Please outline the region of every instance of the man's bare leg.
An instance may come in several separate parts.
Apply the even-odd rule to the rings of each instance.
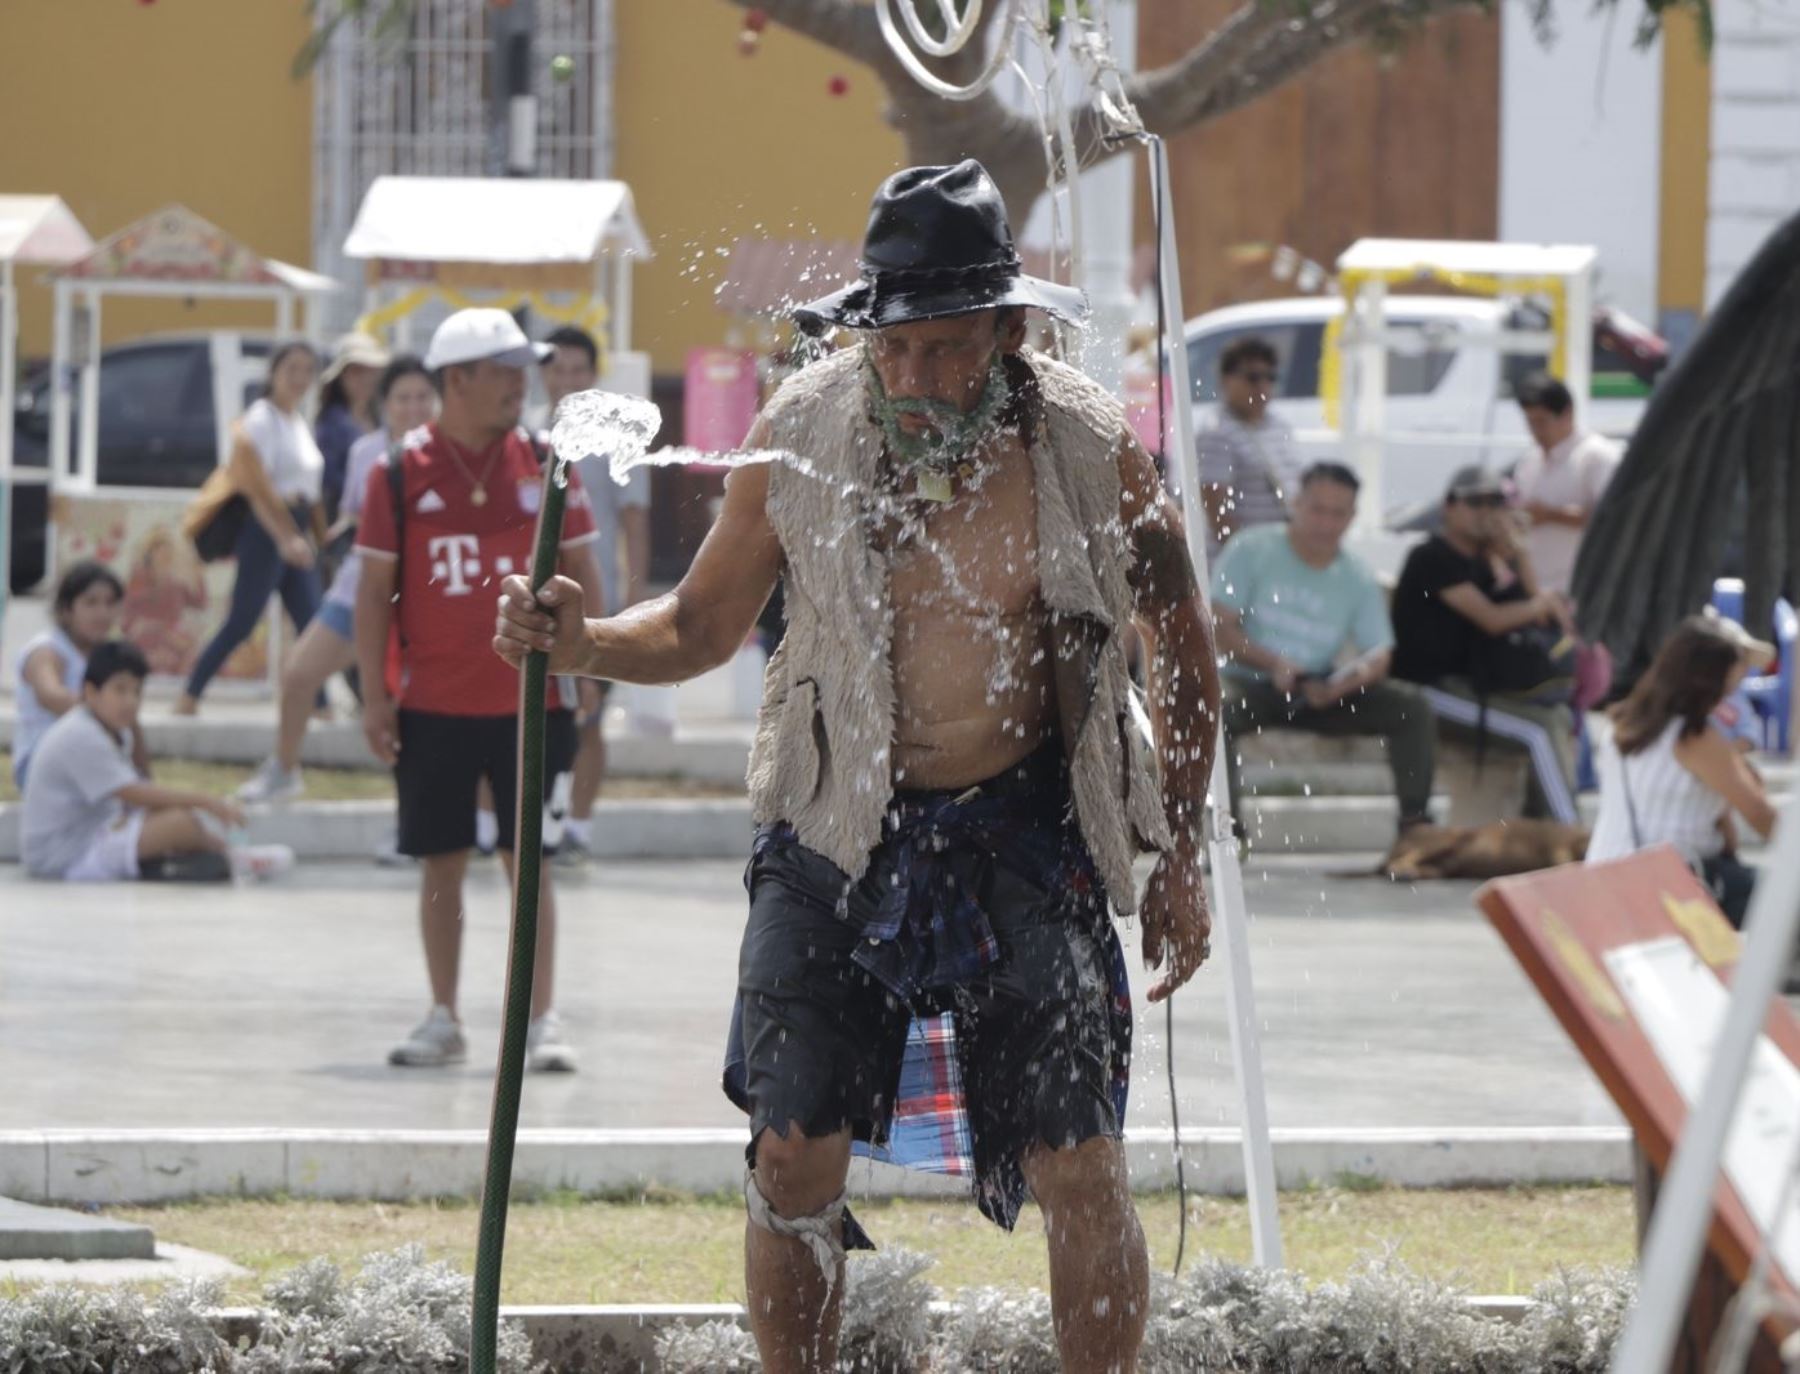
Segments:
[[[541,864],[540,871],[538,927],[534,959],[531,1007],[531,1017],[536,1020],[554,1007],[555,950],[557,927],[556,908],[548,864]],[[510,885],[514,880],[514,853],[510,850],[499,850],[499,856]]]
[[[589,725],[583,725],[580,730],[578,748],[573,768],[569,809],[569,818],[583,822],[589,819],[603,783],[606,764],[606,748],[602,726],[598,717]]]
[[[810,1374],[835,1368],[844,1279],[841,1256],[829,1285],[812,1250],[797,1237],[778,1235],[753,1221],[746,1222],[746,1290],[749,1323],[759,1349],[765,1374]],[[790,1123],[786,1137],[766,1129],[757,1141],[753,1181],[776,1216],[789,1221],[813,1216],[832,1206],[844,1190],[850,1158],[850,1136],[847,1130],[814,1140],[803,1135],[797,1123]]]
[[[469,861],[469,850],[425,856],[421,861],[421,929],[433,1002],[456,1014],[463,918],[463,885]]]
[[[1096,1136],[1071,1149],[1034,1149],[1023,1162],[1027,1182],[1043,1213],[1049,1248],[1052,1307],[1065,1374],[1132,1374],[1148,1317],[1148,1260],[1145,1240],[1129,1191],[1122,1143]]]

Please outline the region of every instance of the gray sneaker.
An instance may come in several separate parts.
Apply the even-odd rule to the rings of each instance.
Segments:
[[[436,1067],[463,1063],[466,1058],[466,1044],[460,1024],[446,1007],[439,1005],[433,1007],[427,1018],[403,1041],[394,1047],[387,1058],[390,1065],[406,1067]]]
[[[282,767],[277,760],[272,757],[264,760],[252,777],[236,790],[238,800],[247,804],[270,804],[290,801],[302,795],[304,788],[303,774],[299,768],[290,771]]]
[[[580,868],[586,866],[592,856],[590,845],[565,828],[559,842],[555,857],[556,866],[564,868]]]
[[[558,1015],[552,1010],[531,1022],[528,1031],[526,1062],[527,1071],[537,1073],[551,1072],[570,1073],[577,1071],[578,1066],[575,1051],[563,1040]]]

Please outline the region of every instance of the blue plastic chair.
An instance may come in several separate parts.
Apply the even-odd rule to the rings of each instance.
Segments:
[[[1791,709],[1796,668],[1796,650],[1800,643],[1800,615],[1786,599],[1777,599],[1771,636],[1780,656],[1776,672],[1745,679],[1742,688],[1762,724],[1763,747],[1785,755],[1791,747]],[[1744,606],[1744,585],[1740,579],[1725,578],[1715,581],[1711,603],[1720,614],[1742,625]]]

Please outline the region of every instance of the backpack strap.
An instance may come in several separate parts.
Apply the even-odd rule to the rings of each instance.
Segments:
[[[387,463],[387,476],[390,494],[395,541],[394,587],[396,599],[402,594],[405,541],[405,473],[404,468],[406,449],[403,441],[397,441],[390,446]],[[400,615],[397,609],[393,619],[394,630],[403,651],[406,646]]]

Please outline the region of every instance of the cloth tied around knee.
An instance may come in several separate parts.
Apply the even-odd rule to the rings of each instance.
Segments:
[[[760,1190],[753,1170],[746,1170],[744,1192],[749,1219],[753,1224],[775,1235],[799,1240],[808,1248],[826,1281],[828,1294],[835,1285],[839,1268],[846,1252],[843,1236],[844,1221],[847,1205],[847,1190],[843,1191],[829,1204],[814,1214],[791,1219],[778,1215]]]

